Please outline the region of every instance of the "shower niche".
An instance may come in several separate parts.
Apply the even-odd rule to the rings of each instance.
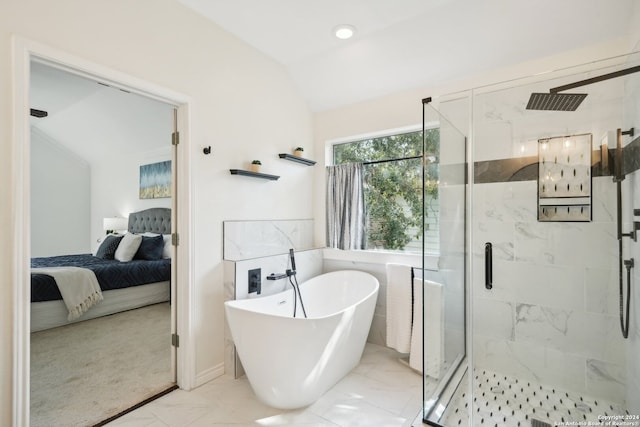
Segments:
[[[591,221],[592,215],[592,200],[591,196],[592,178],[591,168],[592,160],[592,134],[573,135],[538,139],[538,162],[539,166],[538,181],[538,221],[585,222]]]

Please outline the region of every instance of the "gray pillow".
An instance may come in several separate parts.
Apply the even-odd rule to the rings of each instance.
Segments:
[[[114,259],[115,253],[120,243],[124,236],[122,235],[115,235],[111,234],[106,237],[101,244],[98,249],[95,256],[99,258],[106,259]]]

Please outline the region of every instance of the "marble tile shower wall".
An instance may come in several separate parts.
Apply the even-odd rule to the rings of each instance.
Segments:
[[[474,328],[473,337],[475,367],[485,368],[522,378],[528,378],[620,402],[625,400],[627,375],[624,342],[619,331],[617,277],[617,246],[615,216],[615,188],[610,177],[593,178],[593,221],[588,223],[537,222],[537,182],[531,181],[474,184],[473,217],[474,242],[473,313]],[[493,290],[484,289],[484,242],[493,243]]]

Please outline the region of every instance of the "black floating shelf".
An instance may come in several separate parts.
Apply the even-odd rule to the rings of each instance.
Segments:
[[[279,156],[282,159],[284,159],[300,163],[309,166],[315,165],[316,161],[311,160],[307,159],[297,156],[289,154],[284,153],[280,153]]]
[[[261,173],[255,172],[239,169],[230,169],[230,173],[233,175],[241,175],[251,177],[264,179],[271,180],[277,180],[280,178],[279,176]]]

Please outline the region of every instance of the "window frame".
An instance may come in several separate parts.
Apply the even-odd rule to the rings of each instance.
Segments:
[[[423,124],[415,124],[406,126],[359,134],[328,140],[325,143],[325,164],[329,166],[334,166],[334,147],[338,145],[358,142],[369,139],[373,139],[408,133],[418,132],[423,130]],[[349,252],[354,252],[372,254],[385,254],[391,256],[396,256],[414,258],[419,258],[423,255],[420,253],[387,249],[362,249],[360,250],[353,250]],[[441,252],[437,252],[425,252],[424,257],[435,261],[436,266]],[[440,127],[440,123],[436,121],[425,123],[424,130],[434,129]],[[388,161],[402,160],[406,158],[391,159]]]

